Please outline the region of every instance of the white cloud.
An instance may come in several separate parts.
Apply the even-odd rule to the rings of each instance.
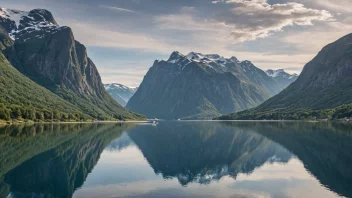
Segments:
[[[254,40],[267,37],[275,32],[282,31],[284,27],[291,26],[312,26],[314,21],[333,21],[334,19],[333,15],[329,12],[325,10],[319,10],[305,7],[303,4],[291,2],[283,4],[269,4],[264,0],[220,0],[216,3],[225,3],[233,5],[232,11],[232,15],[225,14],[219,18],[209,19],[210,22],[226,24],[226,25],[229,30],[229,34],[232,38],[234,42],[241,42]]]
[[[132,10],[119,7],[113,6],[102,5],[99,7],[106,8],[111,10],[118,11],[127,12],[136,13],[136,11]]]
[[[337,12],[348,13],[352,13],[352,1],[350,0],[320,0],[316,1],[313,1],[313,3],[320,6],[326,8],[324,9],[332,10]]]
[[[132,32],[120,32],[116,30],[111,29],[95,24],[91,24],[81,23],[74,21],[65,21],[68,26],[72,28],[76,38],[78,40],[86,45],[91,46],[106,47],[126,49],[134,49],[143,51],[164,52],[170,49],[170,46],[159,41],[147,35],[142,33]]]
[[[352,17],[349,17],[343,20],[331,22],[321,27],[317,27],[313,29],[305,31],[298,32],[293,34],[289,34],[279,39],[283,42],[289,43],[295,46],[297,51],[301,53],[309,53],[314,52],[318,53],[323,47],[330,43],[331,43],[348,34],[352,32]]]

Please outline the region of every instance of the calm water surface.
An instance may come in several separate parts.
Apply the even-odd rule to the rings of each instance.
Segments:
[[[144,124],[54,124],[23,126],[8,126],[0,128],[0,197],[19,198],[32,198],[73,197],[77,198],[158,197],[227,197],[233,198],[300,197],[318,198],[341,197],[352,197],[352,124],[334,123],[313,123],[291,122],[274,123],[260,122],[161,122],[156,126]]]

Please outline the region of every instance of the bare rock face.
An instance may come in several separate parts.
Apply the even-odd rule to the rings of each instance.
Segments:
[[[49,89],[66,100],[80,107],[83,111],[96,118],[101,119],[117,118],[118,119],[135,119],[139,116],[125,109],[115,101],[109,95],[105,90],[96,66],[87,55],[87,51],[84,45],[75,40],[72,31],[69,27],[60,27],[50,12],[42,9],[36,9],[29,12],[16,11],[2,8],[0,11],[0,24],[13,41],[14,43],[11,48],[6,49],[4,53],[13,66],[37,83]]]
[[[313,60],[306,64],[298,79],[282,92],[269,100],[259,107],[261,109],[267,109],[286,108],[284,109],[297,108],[322,109],[333,108],[345,104],[352,103],[352,94],[351,90],[352,86],[352,34],[349,34],[330,44],[324,47]]]

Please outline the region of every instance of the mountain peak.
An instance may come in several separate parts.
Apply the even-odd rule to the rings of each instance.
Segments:
[[[170,63],[179,65],[184,66],[191,62],[188,58],[179,52],[178,51],[174,51],[170,56],[167,62]]]
[[[240,63],[242,63],[248,65],[253,65],[253,63],[252,62],[248,60],[245,60]]]
[[[0,25],[4,27],[4,28],[8,33],[12,40],[16,40],[24,34],[35,34],[43,30],[46,32],[51,32],[59,27],[59,26],[52,15],[48,10],[42,9],[34,9],[29,12],[10,9],[4,8],[0,8]],[[43,34],[35,36],[43,36]]]
[[[290,74],[284,71],[286,70],[282,69],[278,69],[276,70],[270,69],[266,70],[265,72],[269,77],[276,78],[280,78],[291,79],[296,78],[299,76],[296,74]]]
[[[119,83],[112,83],[108,84],[104,84],[104,86],[106,90],[115,89],[130,90],[135,90],[138,88],[136,87],[130,87],[123,85]]]
[[[240,61],[234,56],[232,56],[229,60],[235,63],[239,63]]]

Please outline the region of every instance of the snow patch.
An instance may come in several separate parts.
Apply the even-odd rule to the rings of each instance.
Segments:
[[[274,78],[278,76],[280,74],[285,73],[283,69],[278,69],[280,70],[267,70],[266,73],[267,75]]]
[[[29,12],[22,11],[9,9],[5,8],[0,8],[0,17],[7,19],[8,19],[15,22],[16,27],[18,28],[20,21],[24,16],[28,16]]]
[[[9,33],[9,35],[12,40],[16,40],[17,39],[19,34],[28,33],[30,33],[34,31],[40,31],[44,30],[47,32],[51,32],[60,28],[58,25],[53,23],[46,20],[44,16],[41,15],[46,14],[44,10],[37,10],[38,14],[39,13],[43,20],[38,21],[33,18],[34,17],[28,16],[29,12],[22,11],[9,9],[5,8],[0,8],[0,17],[15,22],[16,28],[12,29]],[[21,26],[21,29],[19,29],[20,25],[24,22],[24,19],[28,19],[27,20],[25,25],[26,27]],[[38,38],[42,38],[44,36],[35,36]],[[30,38],[23,40],[25,41],[29,39]]]
[[[194,52],[190,52],[186,57],[191,60],[195,62],[199,62],[209,66],[211,67],[213,67],[208,64],[213,63],[215,63],[223,67],[226,67],[228,63],[229,64],[237,63],[239,62],[237,58],[235,57],[231,57],[230,59],[224,58],[224,57],[217,54],[205,54]]]
[[[291,79],[298,76],[297,74],[292,74],[292,75],[287,73],[282,69],[274,70],[268,69],[270,70],[265,71],[268,76],[274,78],[280,77],[281,78],[287,79]]]

